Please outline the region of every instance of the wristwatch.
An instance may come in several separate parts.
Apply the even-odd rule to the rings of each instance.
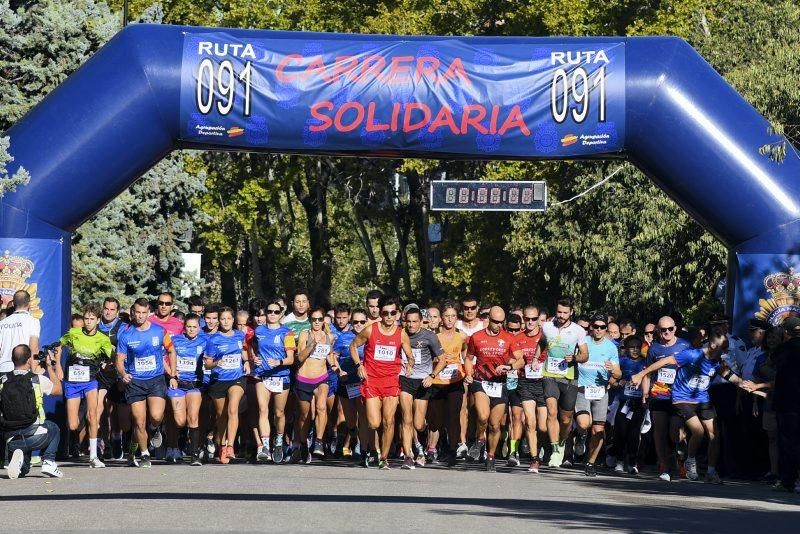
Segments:
[[[430,376],[432,379],[435,378],[435,374],[432,372],[427,376]]]

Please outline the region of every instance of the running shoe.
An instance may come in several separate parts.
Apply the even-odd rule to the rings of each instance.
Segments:
[[[256,458],[258,462],[267,462],[271,460],[271,455],[268,446],[263,446],[259,448]]]
[[[216,452],[216,446],[212,438],[207,437],[206,442],[206,451],[209,458],[214,456]]]
[[[312,455],[309,447],[303,446],[301,444],[301,449],[302,457],[304,461],[305,464],[309,464],[312,463]]]
[[[476,462],[479,461],[483,452],[484,444],[480,441],[475,441],[468,451],[468,457]]]
[[[161,426],[160,423],[157,427],[152,430],[152,434],[149,442],[151,447],[155,449],[159,448],[163,442],[163,438],[161,430]]]
[[[777,475],[771,472],[769,472],[762,477],[762,481],[769,484],[774,484],[774,482],[778,479]]]
[[[139,467],[139,464],[136,458],[134,453],[130,453],[128,456],[128,464],[127,462],[128,467]]]
[[[528,443],[527,438],[523,438],[520,442],[519,451],[519,455],[524,457],[525,456],[529,456],[531,453],[530,447]]]
[[[139,467],[142,468],[148,468],[148,469],[152,467],[150,456],[151,455],[142,455],[141,462],[139,463]]]
[[[687,472],[686,475],[688,479],[694,481],[698,480],[699,476],[697,470],[697,464],[696,459],[692,458],[687,458],[684,463]]]
[[[24,454],[22,449],[16,449],[13,453],[7,465],[6,464],[7,475],[9,479],[17,479],[20,475],[24,461]]]
[[[418,454],[414,460],[415,464],[420,467],[424,467],[425,465],[426,459],[424,454]]]
[[[378,465],[379,469],[384,470],[389,470],[390,468],[389,463],[387,459],[381,459]]]
[[[227,454],[227,447],[223,445],[220,449],[219,455],[215,458],[216,463],[225,464],[229,464],[230,460]]]
[[[237,459],[236,458],[234,450],[234,448],[231,444],[227,446],[223,447],[223,449],[226,449],[226,454],[228,459],[233,460]]]
[[[540,463],[541,463],[539,457],[534,457],[531,462],[529,467],[528,470],[529,473],[539,473]]]
[[[42,473],[53,478],[63,478],[63,473],[55,462],[50,460],[45,460],[42,462],[41,471]]]
[[[352,458],[352,450],[348,447],[342,447],[342,457],[345,458]]]
[[[284,447],[282,443],[276,440],[272,456],[272,461],[276,464],[281,464],[284,460]]]
[[[299,447],[297,448],[293,448],[291,452],[291,454],[289,458],[288,463],[293,464],[299,464],[302,460],[302,452],[300,448]]]
[[[425,452],[425,450],[421,443],[418,442],[414,444],[414,447],[417,458],[419,456],[424,456]]]
[[[632,475],[637,476],[639,473],[638,467],[634,465],[630,467],[628,473]]]
[[[189,465],[194,466],[202,466],[202,461],[198,453],[196,453],[192,455],[191,464]]]
[[[462,442],[458,444],[458,446],[456,450],[456,457],[462,459],[463,459],[467,456],[468,452],[468,448],[466,444]]]
[[[797,491],[796,490],[792,488],[788,488],[783,485],[782,485],[780,481],[778,481],[771,487],[772,491],[783,493],[794,493]]]
[[[615,467],[614,468],[614,472],[618,474],[624,474],[625,472],[625,467],[623,462],[617,462]]]
[[[511,452],[513,453],[510,453],[506,465],[509,467],[516,467],[520,465],[519,453],[515,452]]]
[[[564,451],[563,447],[557,444],[553,444],[553,448],[548,465],[550,467],[561,467],[564,457]]]
[[[89,466],[91,468],[104,468],[107,466],[97,457],[90,459]]]
[[[325,455],[325,451],[321,440],[315,440],[312,453],[313,456],[320,459],[324,458]]]
[[[573,467],[573,463],[569,459],[565,459],[562,463],[560,467],[565,468],[571,468]]]
[[[116,440],[112,440],[112,459],[117,460],[115,461],[120,461],[124,460],[123,444],[122,440],[118,440],[114,439]]]
[[[586,463],[585,468],[585,475],[588,477],[596,477],[597,475],[595,465],[591,463]]]
[[[723,483],[719,475],[716,471],[708,471],[706,475],[705,482],[715,484],[719,485]]]
[[[446,461],[447,468],[448,467],[454,467],[457,463],[457,456],[455,451],[452,451],[447,454]]]
[[[415,464],[413,460],[409,457],[407,457],[403,462],[401,468],[401,469],[408,470],[414,470],[415,468]]]
[[[586,453],[587,433],[579,433],[574,445],[573,451],[575,456],[582,457]]]
[[[495,458],[487,458],[486,463],[486,471],[491,473],[495,473],[496,471],[496,465]]]
[[[669,482],[671,481],[671,477],[669,473],[665,472],[663,472],[659,474],[658,478],[662,481]]]

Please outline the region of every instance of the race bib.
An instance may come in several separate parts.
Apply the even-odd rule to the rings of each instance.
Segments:
[[[445,380],[450,380],[457,376],[458,372],[458,367],[454,364],[450,364],[440,371],[439,375],[440,379]]]
[[[348,398],[352,399],[360,397],[361,395],[360,383],[346,384],[346,390]]]
[[[708,388],[710,383],[710,377],[705,375],[695,375],[689,379],[687,385],[691,388],[700,390],[704,390]]]
[[[605,396],[606,390],[604,386],[584,386],[584,396],[586,400],[600,400]]]
[[[395,360],[397,351],[396,347],[384,345],[376,345],[374,352],[374,358],[376,361],[391,362]]]
[[[281,393],[284,391],[283,386],[283,377],[266,377],[263,381],[267,390],[273,393]]]
[[[196,370],[197,363],[195,359],[191,357],[185,357],[179,356],[177,360],[177,366],[179,372],[189,373],[197,371]]]
[[[513,380],[518,378],[518,370],[509,370],[506,374],[507,379],[511,379]]]
[[[150,355],[145,357],[135,358],[134,363],[134,368],[137,373],[143,373],[155,371],[157,367],[156,364],[156,359],[154,355]]]
[[[319,343],[315,345],[314,349],[311,354],[310,357],[317,360],[325,360],[331,351],[331,345],[327,344],[319,344]]]
[[[566,376],[568,369],[568,363],[565,359],[558,357],[548,357],[547,362],[547,369],[548,373],[557,375]]]
[[[422,363],[422,349],[412,349],[412,352],[414,357],[414,361],[415,365],[421,365]]]
[[[482,387],[487,396],[491,398],[500,398],[502,395],[502,382],[496,382],[482,381]]]
[[[76,383],[84,383],[90,381],[90,369],[88,366],[76,365],[70,365],[68,375],[68,381]]]
[[[625,386],[624,391],[625,396],[630,397],[642,397],[642,391],[636,386],[630,382],[627,382]]]
[[[222,369],[229,370],[237,369],[240,367],[242,359],[241,358],[241,354],[237,353],[232,354],[226,354],[219,360],[218,367]]]
[[[663,368],[659,370],[657,376],[657,381],[666,384],[673,384],[675,380],[676,376],[676,369],[671,369]]]
[[[541,365],[536,368],[532,365],[525,365],[525,377],[528,379],[541,379],[543,376],[543,371]]]

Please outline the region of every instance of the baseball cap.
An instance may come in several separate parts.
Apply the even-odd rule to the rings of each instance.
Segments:
[[[420,309],[418,305],[414,303],[409,303],[404,307],[402,312],[404,316],[411,310],[415,310],[419,311]]]
[[[794,333],[800,333],[800,317],[795,316],[791,316],[784,319],[781,325],[787,332]]]

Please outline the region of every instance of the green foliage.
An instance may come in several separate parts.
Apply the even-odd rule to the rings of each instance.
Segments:
[[[22,167],[16,169],[13,174],[8,174],[7,165],[15,160],[8,151],[10,143],[9,137],[0,137],[0,199],[7,193],[15,191],[17,186],[29,183],[30,175],[27,170]]]

